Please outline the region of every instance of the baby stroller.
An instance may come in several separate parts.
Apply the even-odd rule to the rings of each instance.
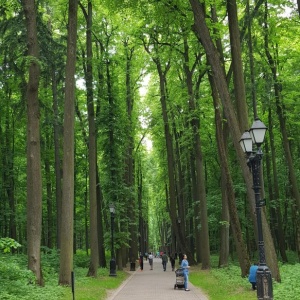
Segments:
[[[184,279],[183,268],[180,268],[175,271],[176,277],[176,283],[174,285],[174,289],[179,288],[184,288]]]

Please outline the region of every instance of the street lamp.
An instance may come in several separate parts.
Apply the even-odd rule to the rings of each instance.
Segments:
[[[256,214],[257,221],[258,241],[259,260],[259,264],[258,269],[256,274],[257,290],[257,298],[260,300],[273,300],[273,295],[272,278],[271,273],[269,269],[266,264],[265,252],[263,234],[262,227],[261,210],[262,206],[265,206],[265,200],[260,200],[260,170],[263,153],[261,149],[261,145],[264,141],[265,135],[267,128],[264,124],[260,119],[256,118],[250,130],[245,132],[242,136],[240,140],[240,144],[247,157],[247,164],[252,172],[253,182],[253,189],[255,194]],[[256,151],[252,151],[252,144],[256,145],[257,149]]]
[[[109,208],[111,216],[111,253],[110,268],[110,272],[109,276],[117,276],[116,271],[116,263],[114,251],[114,221],[115,211],[115,207],[113,203],[112,202],[109,206]]]

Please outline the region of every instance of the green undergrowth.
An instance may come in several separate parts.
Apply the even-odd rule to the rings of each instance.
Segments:
[[[71,287],[63,287],[58,285],[59,255],[54,252],[44,253],[42,259],[43,275],[45,282],[45,287],[39,287],[34,284],[34,278],[31,272],[27,270],[27,257],[24,255],[16,255],[6,254],[0,255],[0,300],[66,300],[73,299],[73,296]],[[235,263],[231,263],[228,268],[217,268],[217,257],[212,257],[212,269],[208,271],[201,270],[201,266],[192,266],[190,274],[190,281],[196,286],[200,287],[210,300],[252,300],[257,299],[256,291],[252,291],[247,278],[240,277],[240,269]],[[74,256],[74,275],[75,280],[74,291],[74,299],[79,300],[105,300],[112,291],[119,287],[122,282],[129,276],[127,272],[118,271],[116,277],[109,277],[109,269],[99,268],[97,278],[86,277],[89,264],[89,257],[83,252],[79,253]],[[281,283],[274,282],[273,286],[274,300],[280,300],[284,299],[295,300],[299,300],[300,290],[300,263],[295,263],[285,264],[280,264]]]
[[[256,291],[252,291],[250,283],[248,282],[248,278],[242,278],[241,275],[240,269],[237,265],[231,264],[226,268],[217,268],[212,257],[212,262],[213,268],[210,270],[201,270],[200,266],[195,266],[191,268],[190,279],[191,283],[200,288],[208,295],[209,300],[252,300],[257,299],[257,295]],[[285,299],[294,300],[298,300],[300,293],[300,264],[298,263],[283,264],[279,263],[281,278],[281,283],[273,281],[273,300],[280,300]]]
[[[71,287],[58,286],[59,255],[55,252],[50,252],[43,255],[42,261],[43,275],[45,283],[45,287],[40,287],[34,284],[35,280],[31,271],[27,270],[27,256],[23,255],[16,255],[4,254],[0,255],[0,300],[68,300],[73,299],[73,293]],[[110,277],[108,268],[99,268],[97,278],[86,277],[90,258],[83,252],[74,256],[74,295],[76,300],[104,300],[107,296],[110,290],[116,289],[128,276],[127,272],[118,271],[116,277]]]
[[[57,286],[57,277],[51,271],[51,274],[47,272],[52,268],[45,266],[44,276],[46,283],[45,287],[39,287],[34,284],[35,280],[33,275],[31,271],[27,270],[27,263],[26,261],[27,257],[23,255],[2,255],[0,258],[0,300],[20,300],[18,299],[26,300],[59,300],[64,293],[64,288]]]
[[[274,299],[277,300],[283,299],[294,300],[299,300],[300,290],[300,264],[298,263],[293,265],[289,264],[285,264],[280,267],[281,279],[281,283],[274,282],[273,286],[274,288]]]

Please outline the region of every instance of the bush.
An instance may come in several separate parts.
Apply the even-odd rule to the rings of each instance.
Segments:
[[[84,268],[89,268],[90,262],[90,256],[87,255],[85,251],[79,250],[77,250],[76,255],[74,257],[74,265],[75,267]]]
[[[61,299],[65,292],[65,290],[57,284],[58,278],[57,272],[51,266],[51,260],[42,262],[47,266],[43,269],[44,277],[47,283],[45,287],[42,288],[35,285],[35,277],[33,273],[27,269],[27,257],[24,255],[2,255],[0,259],[0,300],[20,300],[18,299],[26,300],[56,300]]]
[[[21,246],[18,242],[11,238],[5,237],[7,238],[0,238],[0,250],[4,252],[2,253],[10,253],[12,249],[16,249],[21,247]]]

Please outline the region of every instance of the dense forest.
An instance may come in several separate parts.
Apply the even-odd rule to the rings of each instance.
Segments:
[[[110,203],[115,205],[114,227],[114,245],[118,270],[137,259],[139,252],[166,251],[170,254],[187,253],[191,264],[201,264],[203,270],[211,268],[210,255],[219,254],[219,267],[226,267],[231,256],[239,261],[242,276],[246,276],[252,261],[257,260],[257,228],[252,175],[239,142],[244,131],[250,128],[253,121],[259,118],[268,128],[262,148],[261,195],[266,202],[262,209],[262,223],[267,263],[275,280],[281,282],[278,261],[287,263],[289,251],[300,256],[300,173],[299,162],[300,138],[296,135],[300,130],[299,74],[300,54],[298,39],[300,32],[300,12],[297,1],[289,0],[226,1],[172,0],[84,0],[80,1],[0,0],[0,171],[0,244],[2,249],[12,239],[17,249],[28,255],[28,269],[34,273],[38,284],[43,285],[41,253],[57,249],[60,254],[59,284],[70,284],[74,253],[81,248],[90,256],[89,276],[97,276],[97,268],[109,265],[105,254],[111,251],[111,226]]]

